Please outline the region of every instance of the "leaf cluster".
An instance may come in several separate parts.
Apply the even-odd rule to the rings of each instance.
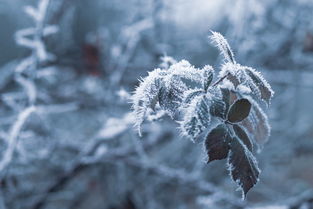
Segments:
[[[161,110],[166,112],[170,116],[179,123],[182,134],[187,137],[196,142],[203,142],[208,157],[207,161],[208,163],[215,160],[227,159],[231,177],[240,187],[245,198],[248,191],[257,183],[260,171],[256,160],[254,156],[254,145],[260,148],[268,139],[270,133],[270,129],[266,115],[259,105],[263,102],[268,106],[274,93],[270,86],[260,73],[251,67],[243,66],[236,63],[234,55],[226,39],[220,34],[216,32],[212,32],[210,38],[220,51],[225,60],[214,82],[215,73],[213,68],[208,65],[200,69],[193,66],[187,61],[183,60],[179,62],[173,61],[161,68],[156,69],[148,74],[148,76],[142,79],[133,96],[133,107],[136,118],[135,124],[140,132],[141,125],[145,119],[149,114],[149,109],[155,111]]]

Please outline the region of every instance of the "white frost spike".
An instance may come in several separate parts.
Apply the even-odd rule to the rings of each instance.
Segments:
[[[177,63],[177,61],[173,58],[169,56],[163,56],[162,58],[161,56],[161,61],[162,61],[160,65],[161,68],[163,69],[167,69],[172,65]]]
[[[227,41],[224,37],[224,36],[217,32],[211,31],[212,35],[209,38],[211,39],[212,43],[216,45],[216,46],[220,51],[221,53],[224,57],[227,62],[236,63],[235,58],[234,60],[234,55],[230,46]]]

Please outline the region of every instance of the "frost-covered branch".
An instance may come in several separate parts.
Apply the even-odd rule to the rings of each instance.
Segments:
[[[25,7],[25,12],[33,19],[35,26],[17,31],[15,38],[16,38],[16,43],[31,50],[31,55],[22,60],[16,67],[14,73],[14,79],[22,88],[26,95],[27,101],[21,107],[15,108],[16,101],[10,101],[11,105],[14,110],[18,110],[17,120],[11,125],[6,142],[8,144],[0,163],[0,171],[1,173],[10,162],[13,156],[17,140],[22,130],[22,128],[27,119],[36,109],[37,88],[34,80],[39,66],[39,64],[48,60],[54,56],[47,52],[44,44],[43,37],[54,33],[58,30],[56,26],[45,26],[45,20],[50,0],[40,0],[37,9],[30,6]],[[11,98],[11,100],[19,99],[21,98]],[[13,94],[20,94],[18,92]]]
[[[3,171],[7,165],[11,162],[13,156],[15,145],[16,147],[17,140],[22,128],[26,121],[29,116],[36,110],[34,106],[30,106],[24,110],[19,114],[17,119],[10,129],[8,136],[7,141],[8,146],[0,162],[0,173],[3,172]]]
[[[214,71],[213,67],[207,65],[200,69],[193,66],[187,61],[174,62],[166,68],[158,68],[148,74],[148,76],[142,79],[132,98],[135,117],[135,124],[141,136],[141,125],[144,121],[152,112],[160,110],[164,111],[171,117],[179,122],[182,135],[188,137],[195,142],[204,141],[204,146],[208,156],[207,163],[215,160],[228,159],[228,167],[231,177],[240,186],[244,198],[247,193],[257,182],[260,171],[256,160],[253,154],[254,153],[253,144],[256,144],[259,150],[268,139],[270,131],[267,117],[264,113],[259,104],[262,101],[269,105],[274,93],[271,87],[261,74],[254,69],[250,67],[239,65],[235,60],[234,55],[227,41],[220,33],[212,32],[210,38],[220,51],[225,60],[214,83]]]

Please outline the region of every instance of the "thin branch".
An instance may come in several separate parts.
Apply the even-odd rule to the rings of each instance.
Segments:
[[[29,106],[31,107],[28,107],[21,112],[19,114],[17,119],[13,125],[12,126],[9,133],[8,140],[8,147],[5,152],[0,162],[0,172],[2,172],[11,161],[15,148],[16,143],[19,135],[21,131],[23,126],[25,123],[27,119],[36,109],[34,106]]]

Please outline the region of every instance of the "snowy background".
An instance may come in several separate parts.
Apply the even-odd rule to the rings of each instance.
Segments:
[[[313,0],[307,0],[137,0],[0,0],[0,209],[101,209],[152,209],[173,208],[182,209],[241,208],[308,209],[313,208],[313,45]],[[258,69],[273,87],[275,95],[270,108],[266,109],[272,128],[270,140],[256,156],[262,171],[259,182],[248,194],[246,201],[242,201],[240,192],[235,191],[237,187],[230,179],[224,160],[205,164],[202,144],[194,143],[180,135],[176,124],[167,117],[143,125],[143,137],[139,138],[133,126],[129,96],[138,84],[138,79],[160,65],[162,56],[167,55],[179,60],[186,59],[198,68],[208,64],[219,67],[221,59],[217,50],[208,41],[209,30],[219,31],[227,38],[233,49],[239,63]]]

